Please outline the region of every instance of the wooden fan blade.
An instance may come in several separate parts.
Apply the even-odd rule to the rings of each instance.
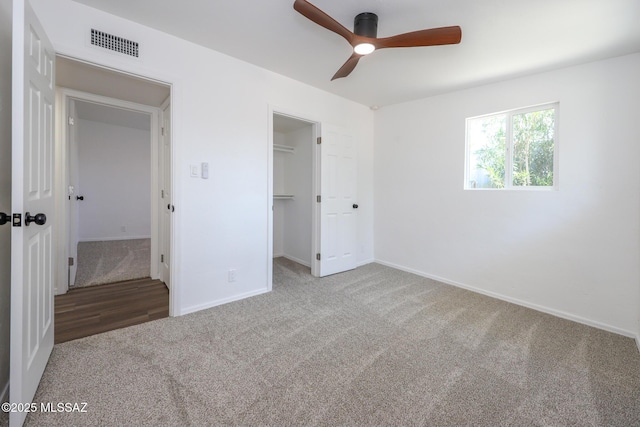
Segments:
[[[346,39],[350,43],[351,43],[355,35],[350,31],[320,9],[305,0],[295,0],[293,6],[295,10],[317,24],[331,31],[336,33]]]
[[[401,34],[385,38],[376,38],[374,44],[377,49],[388,48],[405,47],[428,46],[439,45],[456,44],[460,43],[462,34],[460,26],[450,26],[423,30]]]
[[[332,81],[336,79],[345,77],[349,75],[353,71],[362,55],[357,54],[353,53],[351,57],[347,60],[331,79]]]

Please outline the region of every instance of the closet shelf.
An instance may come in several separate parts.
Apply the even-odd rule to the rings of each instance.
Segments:
[[[293,147],[283,145],[275,144],[273,146],[274,151],[278,151],[292,153],[295,151],[295,148]]]
[[[273,195],[274,200],[292,200],[294,199],[294,195],[275,194],[274,197]]]

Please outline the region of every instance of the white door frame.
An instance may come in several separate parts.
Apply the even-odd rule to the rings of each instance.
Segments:
[[[158,152],[161,141],[159,129],[160,125],[160,108],[153,107],[65,88],[58,88],[59,111],[57,125],[59,136],[57,140],[57,149],[59,165],[58,169],[58,194],[67,196],[69,183],[67,173],[70,164],[69,153],[69,135],[67,122],[69,113],[69,105],[72,100],[77,100],[94,103],[111,107],[149,114],[151,122],[150,132],[151,164],[151,245],[150,273],[153,279],[158,279],[160,266],[158,251],[159,231],[159,214],[158,210],[159,202],[159,169]],[[69,205],[65,196],[58,197],[57,213],[58,211],[59,244],[57,266],[56,294],[66,293],[68,289],[69,227]]]
[[[60,193],[56,200],[56,211],[59,212],[59,221],[64,221],[66,228],[66,239],[62,239],[63,235],[61,231],[59,234],[59,243],[66,242],[67,251],[66,255],[68,259],[73,257],[75,261],[73,266],[67,266],[67,281],[62,283],[67,283],[64,292],[74,283],[77,271],[77,247],[73,248],[74,242],[77,246],[78,237],[78,205],[74,203],[72,206],[64,202],[64,194],[68,194],[68,200],[77,194],[80,189],[74,188],[74,194],[71,194],[70,187],[71,176],[77,174],[78,171],[74,169],[79,160],[72,158],[78,154],[77,145],[77,132],[75,128],[72,132],[67,132],[65,139],[59,139],[65,147],[62,153],[65,157],[65,171],[61,173],[62,164],[57,164],[59,175],[67,177],[66,186],[63,190],[68,193]],[[65,117],[68,117],[68,121],[77,119],[75,104],[72,99],[65,104]],[[57,108],[58,119],[62,126],[57,126],[57,135],[69,129],[61,118],[60,120],[60,115],[62,108]],[[56,105],[60,105],[58,99],[61,95],[59,90],[56,88]],[[68,207],[67,215],[63,217],[61,209]],[[60,268],[60,275],[64,270]],[[58,288],[54,288],[58,295]]]
[[[171,279],[172,225],[171,219],[174,211],[173,201],[172,182],[171,152],[173,143],[171,129],[171,96],[168,96],[162,103],[160,107],[160,121],[159,125],[161,131],[158,138],[158,164],[159,172],[158,177],[159,203],[157,208],[159,217],[159,244],[158,248],[160,252],[158,274],[171,293],[172,285]],[[165,244],[168,244],[167,253],[164,252]],[[168,178],[169,186],[165,185]],[[168,145],[168,153],[166,148]]]
[[[312,168],[312,187],[314,196],[320,194],[320,157],[318,154],[318,146],[315,142],[321,134],[321,125],[320,121],[304,117],[305,115],[279,107],[269,105],[268,112],[268,169],[267,173],[268,187],[267,205],[268,221],[267,263],[268,279],[268,290],[272,291],[273,273],[273,198],[274,194],[273,183],[273,146],[274,142],[273,133],[273,116],[276,115],[289,117],[301,121],[309,123],[312,127],[312,138],[308,143],[313,144],[311,164]],[[309,201],[312,205],[312,215],[311,226],[312,230],[311,249],[311,275],[318,277],[320,273],[320,262],[316,259],[315,254],[320,252],[320,207],[313,196]]]

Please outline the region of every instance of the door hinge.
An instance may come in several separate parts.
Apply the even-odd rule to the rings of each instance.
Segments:
[[[162,253],[160,258],[161,262],[164,262],[164,256]]]
[[[165,134],[165,128],[163,127],[161,127],[161,135],[164,136]]]
[[[161,198],[164,198],[164,190],[161,190]]]
[[[21,227],[22,225],[22,214],[18,213],[14,213],[12,216],[12,226],[15,227]]]
[[[317,137],[317,144],[321,144],[322,142],[322,137]]]
[[[318,253],[316,255],[316,260],[320,261],[321,259],[321,255],[322,254]]]
[[[71,126],[75,125],[75,121],[74,117],[70,116],[68,118],[68,125],[73,125]]]
[[[68,260],[68,266],[73,266],[74,264],[74,259],[73,257],[69,257]]]
[[[321,203],[321,195],[317,195],[317,199],[316,197],[317,203]]]

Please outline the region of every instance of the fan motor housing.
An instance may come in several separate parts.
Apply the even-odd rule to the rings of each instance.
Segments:
[[[378,16],[374,13],[369,12],[365,12],[357,15],[354,19],[354,32],[356,35],[373,38],[377,38],[377,32]]]

